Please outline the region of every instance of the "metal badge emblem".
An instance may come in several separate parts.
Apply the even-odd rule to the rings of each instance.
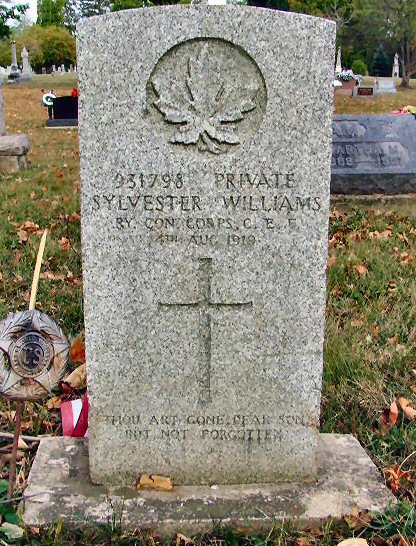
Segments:
[[[38,399],[49,395],[62,379],[69,361],[69,342],[59,326],[51,317],[37,310],[29,310],[8,315],[0,324],[0,394],[12,399]]]

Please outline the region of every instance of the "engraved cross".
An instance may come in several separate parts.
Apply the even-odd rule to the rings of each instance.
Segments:
[[[220,309],[237,310],[243,308],[252,308],[253,301],[245,302],[221,303],[212,301],[211,287],[212,273],[212,258],[202,258],[198,260],[199,264],[198,271],[198,290],[197,301],[186,303],[163,303],[159,302],[159,308],[168,310],[173,309],[197,309],[199,312],[199,323],[201,347],[200,378],[201,391],[200,392],[200,403],[206,403],[211,401],[211,358],[212,352],[211,348],[212,338],[211,318],[210,311],[213,309]]]

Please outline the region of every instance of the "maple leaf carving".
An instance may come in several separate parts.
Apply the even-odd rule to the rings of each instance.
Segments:
[[[208,44],[203,44],[196,55],[188,57],[187,68],[184,82],[172,81],[167,82],[160,79],[153,79],[152,84],[157,98],[153,104],[164,116],[165,121],[177,125],[177,130],[171,139],[171,143],[179,143],[189,145],[196,144],[199,151],[205,151],[216,154],[222,151],[221,144],[236,145],[240,143],[240,139],[236,131],[236,124],[245,118],[245,114],[256,108],[255,97],[260,87],[248,84],[241,85],[233,85],[227,82],[224,76],[228,67],[214,62],[209,53]]]

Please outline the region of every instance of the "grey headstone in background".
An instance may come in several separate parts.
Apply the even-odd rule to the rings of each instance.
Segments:
[[[29,60],[29,54],[25,47],[22,50],[21,54],[22,60],[22,75],[21,73],[22,78],[27,80],[32,78],[32,71]]]
[[[414,116],[410,115],[381,115],[363,116],[349,115],[335,116],[333,123],[333,146],[331,192],[343,194],[391,194],[412,193],[416,192],[416,121]]]
[[[12,59],[9,76],[9,79],[15,79],[19,77],[20,73],[19,68],[17,63],[17,59],[16,42],[12,40],[11,44],[12,50]]]
[[[80,143],[82,178],[82,232],[85,287],[85,315],[90,407],[90,467],[93,481],[109,484],[133,484],[141,472],[169,475],[178,484],[241,483],[315,479],[321,385],[331,145],[331,120],[335,25],[323,19],[250,7],[172,6],[127,11],[81,20],[77,31],[80,80]]]

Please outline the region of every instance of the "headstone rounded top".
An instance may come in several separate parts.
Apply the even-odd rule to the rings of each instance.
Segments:
[[[38,399],[48,395],[60,382],[65,372],[69,359],[69,342],[59,326],[51,317],[37,310],[29,310],[8,315],[0,324],[0,392],[3,396],[13,399]]]

